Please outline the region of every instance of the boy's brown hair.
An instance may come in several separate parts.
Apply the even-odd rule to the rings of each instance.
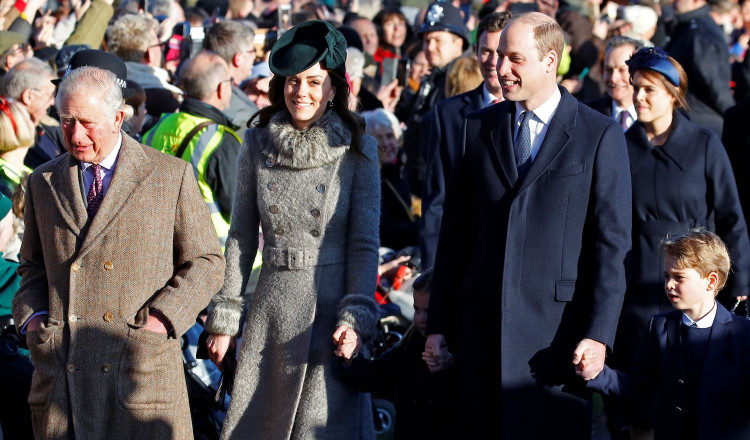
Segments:
[[[716,272],[718,276],[718,282],[715,295],[725,286],[731,267],[731,262],[727,248],[721,239],[714,233],[702,228],[695,228],[684,234],[674,237],[667,236],[662,243],[662,249],[665,254],[676,259],[677,267],[681,269],[694,269],[703,277],[708,276],[710,272]]]

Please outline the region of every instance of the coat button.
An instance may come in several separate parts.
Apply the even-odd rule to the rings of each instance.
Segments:
[[[283,236],[285,234],[285,230],[283,226],[282,227],[278,227],[275,232],[277,234],[275,235]]]
[[[310,211],[311,215],[315,218],[319,218],[321,214],[320,210],[316,208]]]
[[[68,321],[72,323],[72,322],[76,322],[78,319],[78,317],[74,314],[73,314],[69,316]]]
[[[75,366],[73,364],[69,364],[67,367],[67,371],[73,373],[71,372],[75,372]]]
[[[684,380],[682,379],[678,379],[677,382],[678,384],[682,385],[684,384]]]
[[[279,209],[277,205],[273,205],[269,207],[269,209],[270,213],[275,214],[279,212]]]
[[[275,191],[277,188],[277,184],[274,182],[269,182],[267,186],[270,191]]]
[[[324,193],[326,189],[326,188],[325,184],[320,184],[316,186],[316,190],[321,193]]]
[[[332,168],[333,167],[329,164],[327,164],[323,166],[324,170],[326,171],[330,171]]]
[[[273,159],[269,158],[267,158],[266,161],[266,166],[270,168],[274,166],[275,165],[275,161]]]
[[[112,312],[106,312],[103,316],[104,321],[109,322],[111,322],[114,318]]]
[[[101,370],[102,372],[107,373],[111,371],[111,366],[108,364],[104,364],[103,366],[102,364]]]
[[[72,267],[71,265],[71,270],[74,272],[78,272],[80,270],[81,266],[77,263],[73,263]]]
[[[314,237],[316,238],[320,236],[320,231],[316,229],[315,229],[311,231],[310,230],[310,234]]]
[[[104,263],[104,268],[109,271],[111,271],[113,268],[113,263],[108,261]]]
[[[682,411],[682,408],[678,406],[676,408],[675,406],[675,411],[679,413],[683,412]]]

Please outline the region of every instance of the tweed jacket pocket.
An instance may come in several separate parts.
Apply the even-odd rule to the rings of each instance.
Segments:
[[[62,327],[61,322],[55,319],[48,318],[47,322],[42,324],[38,331],[32,331],[27,333],[27,343],[35,365],[35,370],[33,374],[31,390],[28,400],[29,405],[34,409],[41,409],[47,406],[51,400],[59,372],[58,364],[55,347],[56,343],[55,339],[58,332]]]
[[[179,356],[179,343],[177,339],[168,339],[167,335],[160,334],[148,330],[130,328],[120,362],[118,386],[118,399],[125,408],[134,409],[168,409],[173,407],[179,396],[180,387],[184,385],[184,376],[182,370],[175,369],[176,356]]]

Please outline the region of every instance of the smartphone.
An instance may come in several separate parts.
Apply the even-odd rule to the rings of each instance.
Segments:
[[[398,65],[397,74],[396,78],[398,81],[398,86],[406,87],[409,76],[410,66],[410,61],[406,59],[400,59]]]
[[[278,36],[280,37],[286,31],[292,27],[291,6],[290,4],[283,4],[278,6]]]
[[[384,58],[382,64],[381,85],[386,85],[390,84],[393,80],[397,78],[398,72],[398,68],[399,60],[396,58]]]

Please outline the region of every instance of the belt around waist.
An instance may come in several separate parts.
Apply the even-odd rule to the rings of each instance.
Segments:
[[[688,222],[678,222],[672,221],[659,220],[655,221],[635,221],[634,230],[642,234],[651,235],[662,235],[687,232],[689,230],[696,227],[702,227],[706,228],[709,223],[705,220],[696,220]]]
[[[320,265],[325,265],[340,264],[345,262],[345,247],[339,247],[315,249],[296,248],[280,249],[282,248],[265,247],[263,251],[263,264],[268,265],[282,267],[286,267],[292,270],[301,270]]]

